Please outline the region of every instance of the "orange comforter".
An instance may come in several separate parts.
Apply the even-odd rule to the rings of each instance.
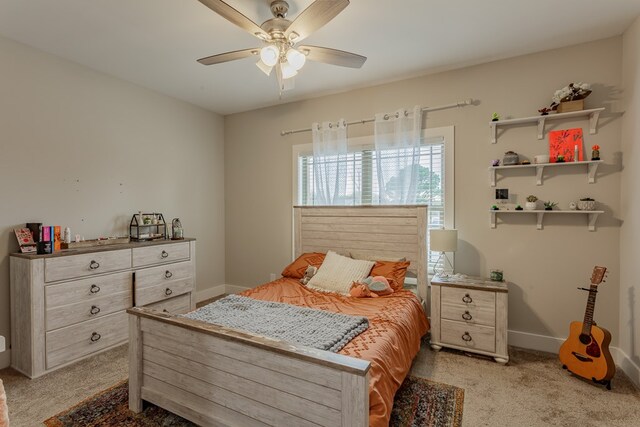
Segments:
[[[371,362],[370,377],[370,426],[380,427],[388,425],[395,394],[405,378],[411,366],[413,359],[420,349],[420,339],[428,330],[428,322],[418,299],[411,291],[400,291],[388,296],[376,298],[356,298],[314,291],[300,284],[297,279],[283,278],[246,291],[242,295],[261,300],[280,302],[301,306],[327,310],[352,315],[366,316],[369,320],[369,328],[346,345],[339,353],[366,360]]]

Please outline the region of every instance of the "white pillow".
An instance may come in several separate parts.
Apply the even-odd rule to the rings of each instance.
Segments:
[[[362,280],[368,276],[375,263],[374,261],[360,260],[355,260],[348,257],[342,256],[332,251],[329,251],[318,271],[307,284],[307,287],[323,291],[335,292],[348,295],[352,282]]]

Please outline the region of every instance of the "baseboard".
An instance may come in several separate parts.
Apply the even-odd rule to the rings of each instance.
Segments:
[[[509,345],[529,349],[553,353],[558,353],[560,347],[566,338],[560,338],[518,331],[508,330],[508,339]],[[632,361],[630,357],[621,349],[617,347],[610,347],[610,351],[617,367],[623,371],[638,388],[640,388],[640,367]]]
[[[2,369],[10,366],[11,362],[11,350],[7,350],[3,352],[0,352],[0,369]]]
[[[250,289],[250,287],[246,287],[233,285],[226,284],[228,285],[225,285],[225,290],[227,294],[234,294],[242,292],[248,289]]]
[[[196,302],[198,303],[215,297],[226,293],[225,286],[224,284],[202,290],[195,293]]]

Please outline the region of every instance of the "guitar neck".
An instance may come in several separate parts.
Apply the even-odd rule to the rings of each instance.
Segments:
[[[589,295],[584,317],[583,325],[582,329],[582,333],[586,335],[590,335],[593,322],[593,317],[595,306],[597,291],[597,285],[591,284],[589,291]]]

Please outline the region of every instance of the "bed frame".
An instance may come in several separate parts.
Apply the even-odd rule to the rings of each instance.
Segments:
[[[369,426],[369,361],[292,344],[231,329],[184,318],[146,308],[128,309],[130,332],[129,361],[129,408],[135,412],[141,412],[145,400],[203,426],[237,425],[247,426],[280,425]],[[354,258],[387,259],[406,257],[418,279],[418,292],[423,299],[426,295],[427,273],[426,261],[427,206],[309,207],[294,207],[294,245],[296,257],[304,252],[334,250],[342,253],[349,252]]]

